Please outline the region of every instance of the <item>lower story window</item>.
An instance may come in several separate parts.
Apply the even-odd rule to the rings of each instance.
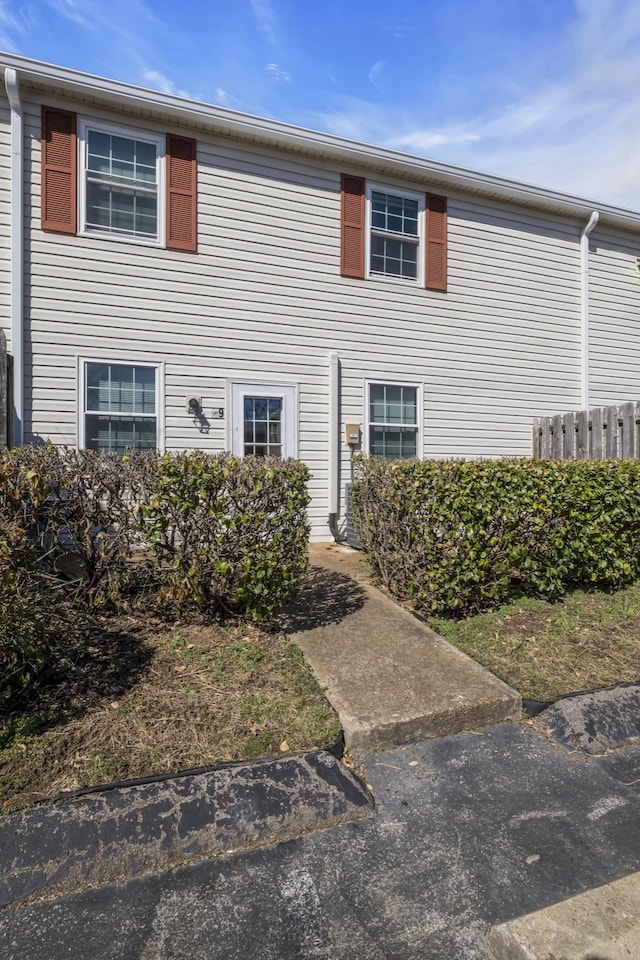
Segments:
[[[80,446],[104,453],[124,453],[128,450],[141,451],[159,449],[158,424],[158,367],[154,365],[119,363],[94,360],[82,360],[81,365],[83,405],[81,419]]]
[[[419,402],[420,388],[416,385],[369,383],[367,400],[368,418],[368,453],[373,456],[377,456],[389,459],[404,459],[419,456]]]

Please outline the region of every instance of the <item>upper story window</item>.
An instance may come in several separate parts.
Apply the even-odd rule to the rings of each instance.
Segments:
[[[340,271],[342,276],[360,280],[381,278],[396,282],[400,281],[443,293],[447,291],[447,241],[448,227],[447,198],[429,193],[418,193],[390,186],[369,183],[362,177],[344,174],[341,178]]]
[[[159,243],[163,243],[161,207],[164,150],[162,138],[148,138],[126,132],[83,124],[81,128],[82,183],[80,201],[81,229],[92,233],[96,232]]]
[[[113,126],[77,117],[73,112],[43,105],[42,112],[41,168],[41,224],[43,230],[59,233],[101,236],[109,240],[133,242],[192,252],[197,251],[197,145],[194,139],[169,133],[159,134]]]
[[[369,275],[391,277],[420,282],[422,277],[422,257],[421,252],[424,211],[424,197],[388,192],[370,185],[367,192],[369,229]]]

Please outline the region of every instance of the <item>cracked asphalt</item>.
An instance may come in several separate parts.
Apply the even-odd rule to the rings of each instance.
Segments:
[[[511,723],[372,755],[366,760],[366,775],[377,804],[369,816],[298,838],[232,854],[214,856],[125,880],[31,902],[17,901],[0,912],[0,956],[5,960],[61,960],[65,958],[112,960],[223,960],[318,958],[325,960],[480,960],[492,924],[542,907],[640,869],[640,745],[597,757],[569,751],[531,724]]]

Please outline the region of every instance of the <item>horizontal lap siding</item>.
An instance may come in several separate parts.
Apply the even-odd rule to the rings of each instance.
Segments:
[[[340,277],[339,248],[340,168],[198,134],[198,254],[179,253],[101,239],[45,234],[40,230],[39,103],[27,107],[28,153],[25,164],[32,182],[29,222],[28,353],[33,359],[33,403],[26,414],[34,435],[72,443],[76,440],[76,358],[79,353],[132,361],[165,360],[166,436],[168,448],[225,449],[228,422],[211,419],[209,434],[199,433],[183,409],[187,394],[202,396],[204,408],[228,407],[227,381],[232,378],[299,382],[299,453],[313,470],[311,515],[315,538],[327,538],[328,353],[336,349],[342,360],[342,422],[364,422],[363,379],[410,379],[424,384],[424,450],[426,457],[529,454],[532,417],[575,407],[579,396],[578,226],[506,205],[490,205],[459,196],[449,196],[449,293],[440,294],[397,283],[351,280]],[[342,481],[349,476],[349,450],[342,444]]]
[[[602,406],[640,399],[640,273],[637,259],[640,255],[640,240],[634,237],[626,238],[597,229],[591,237],[590,268],[590,397],[592,407]]]

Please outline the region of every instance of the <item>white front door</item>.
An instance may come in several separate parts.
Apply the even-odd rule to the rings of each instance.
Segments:
[[[297,417],[296,388],[295,384],[284,384],[260,382],[236,381],[231,383],[231,449],[235,456],[275,456],[284,458],[297,456]]]

